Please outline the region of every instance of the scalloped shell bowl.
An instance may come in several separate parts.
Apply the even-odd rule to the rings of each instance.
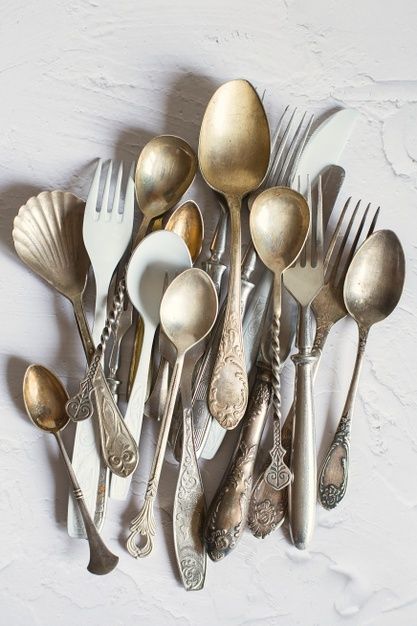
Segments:
[[[45,191],[36,196],[32,197],[20,209],[15,219],[12,235],[16,251],[23,262],[65,296],[71,300],[78,294],[83,292],[90,263],[83,241],[82,230],[85,204],[81,199],[69,192],[57,191]]]

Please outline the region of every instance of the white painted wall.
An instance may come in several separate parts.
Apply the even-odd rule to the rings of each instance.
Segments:
[[[44,0],[35,3],[2,0],[0,18],[0,180],[2,335],[0,357],[4,370],[0,401],[1,416],[0,587],[1,623],[16,626],[126,625],[139,623],[150,625],[274,624],[334,626],[338,624],[387,626],[417,623],[417,498],[415,484],[417,453],[416,384],[416,329],[417,237],[416,233],[417,137],[417,46],[415,34],[417,8],[412,0],[351,2],[284,0],[222,1]],[[383,206],[379,225],[396,230],[404,245],[409,270],[403,298],[393,316],[371,334],[360,387],[353,429],[352,466],[348,495],[336,512],[318,511],[318,529],[309,552],[296,552],[281,531],[261,542],[246,533],[237,550],[223,562],[209,564],[205,591],[186,595],[176,578],[171,527],[171,509],[176,472],[174,464],[166,464],[159,503],[157,546],[150,559],[135,562],[123,548],[127,524],[141,501],[156,433],[151,424],[145,424],[142,446],[144,467],[136,475],[132,500],[126,505],[112,503],[103,533],[111,548],[121,555],[120,566],[110,577],[95,578],[86,572],[87,545],[68,538],[65,527],[67,484],[54,442],[33,428],[22,412],[21,381],[26,364],[38,361],[54,369],[73,392],[83,370],[83,356],[71,315],[70,306],[21,265],[11,245],[12,217],[29,196],[45,189],[66,188],[85,197],[96,157],[132,159],[151,136],[165,132],[180,134],[196,148],[201,117],[210,95],[219,83],[234,77],[246,77],[266,94],[266,105],[273,124],[287,102],[322,114],[336,106],[356,107],[362,114],[345,153],[345,193]],[[341,410],[353,360],[356,334],[352,323],[341,323],[329,340],[317,386],[318,438],[322,454],[327,446]],[[200,199],[209,233],[218,216],[212,194],[198,183],[190,196]],[[211,496],[227,462],[227,450],[203,472]],[[285,392],[290,401],[291,367],[287,368]]]

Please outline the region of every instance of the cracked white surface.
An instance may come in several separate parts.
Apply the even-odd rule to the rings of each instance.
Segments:
[[[0,207],[2,255],[1,361],[4,373],[0,400],[1,414],[0,461],[2,484],[0,507],[0,591],[1,623],[16,626],[126,625],[133,624],[193,626],[219,624],[247,624],[400,626],[417,623],[417,498],[415,486],[417,459],[416,381],[417,249],[417,77],[416,4],[408,0],[389,3],[282,0],[180,1],[41,0],[37,3],[3,0],[1,13],[0,114],[2,121],[0,148]],[[280,531],[261,542],[246,532],[237,550],[221,563],[209,563],[205,591],[185,595],[176,577],[171,524],[171,509],[176,475],[175,464],[166,464],[157,511],[158,532],[155,553],[146,560],[135,562],[123,548],[127,523],[141,502],[156,431],[154,424],[145,424],[141,466],[133,482],[133,497],[127,505],[111,502],[103,536],[120,558],[120,567],[111,575],[100,579],[87,573],[87,544],[68,538],[65,528],[67,483],[54,441],[34,430],[22,411],[21,380],[27,363],[40,362],[54,369],[73,392],[83,369],[83,355],[68,304],[22,266],[11,248],[11,222],[21,203],[42,189],[65,188],[85,197],[95,157],[132,159],[151,136],[165,132],[182,135],[196,148],[200,121],[207,101],[217,85],[233,77],[246,77],[266,93],[265,102],[273,125],[287,102],[322,114],[338,106],[350,106],[362,113],[342,160],[347,172],[343,196],[351,195],[383,206],[379,225],[396,230],[405,248],[408,272],[403,299],[390,319],[371,331],[354,417],[350,482],[345,500],[333,513],[318,509],[317,531],[309,551],[300,554]],[[330,440],[342,406],[353,362],[356,334],[352,323],[342,322],[329,338],[317,383],[317,433],[321,458]],[[198,181],[189,195],[200,200],[209,234],[218,216],[212,195]],[[202,470],[211,497],[227,461],[227,448]],[[291,391],[287,382],[284,387],[289,402]],[[64,438],[71,443],[70,427]]]

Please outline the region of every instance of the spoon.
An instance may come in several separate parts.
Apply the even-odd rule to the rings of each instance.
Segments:
[[[65,406],[68,396],[66,391],[58,379],[51,371],[40,365],[31,365],[26,371],[23,383],[23,396],[27,413],[34,425],[46,432],[53,434],[59,446],[73,488],[74,496],[79,508],[84,523],[90,550],[90,559],[87,569],[94,574],[101,575],[109,573],[117,566],[119,558],[108,550],[98,533],[84,501],[83,495],[62,440],[60,431],[66,426],[69,420],[65,410]]]
[[[136,236],[133,247],[136,247],[145,236],[152,220],[170,210],[180,199],[191,185],[197,170],[197,157],[189,144],[179,137],[168,135],[156,136],[145,145],[139,156],[135,173],[135,185],[137,201],[140,209],[143,214],[143,218]],[[127,392],[129,397],[131,392],[138,365],[141,350],[143,329],[140,317],[136,324],[135,336],[128,378]]]
[[[354,256],[347,272],[344,284],[344,300],[348,312],[357,323],[359,334],[359,339],[356,360],[351,382],[342,414],[333,441],[324,461],[319,480],[319,497],[322,505],[327,509],[335,508],[343,498],[346,492],[349,466],[351,423],[362,363],[369,331],[372,325],[383,320],[390,315],[397,305],[402,292],[405,275],[405,262],[403,249],[395,233],[389,230],[380,230],[371,235],[362,245]]]
[[[270,451],[271,462],[264,474],[265,481],[272,487],[279,490],[287,486],[291,480],[291,473],[284,461],[285,451],[282,446],[280,425],[281,417],[280,370],[280,344],[279,340],[281,305],[281,289],[282,275],[285,269],[293,263],[301,252],[307,236],[310,222],[310,214],[308,205],[303,197],[297,192],[285,187],[275,187],[264,191],[255,199],[250,215],[250,230],[254,246],[264,264],[274,274],[273,297],[272,358],[272,379],[274,416],[273,433],[273,446]]]
[[[161,303],[160,315],[162,329],[172,343],[176,351],[176,360],[173,370],[168,395],[146,492],[144,505],[137,516],[133,519],[130,525],[131,532],[127,541],[127,549],[133,557],[145,557],[152,552],[155,533],[155,521],[153,509],[168,439],[171,421],[180,384],[185,356],[196,344],[204,339],[213,327],[218,312],[218,300],[213,282],[203,270],[193,268],[183,272],[168,286]],[[204,558],[196,562],[191,559],[188,564],[191,569],[190,575],[195,579],[204,578],[205,564],[204,549],[199,552]],[[199,551],[196,543],[203,545],[202,524],[198,523],[198,533],[193,526],[188,541],[194,553]],[[186,554],[177,552],[177,559],[181,566],[181,573],[186,576],[187,563]],[[200,513],[204,508],[202,489],[194,506],[194,510],[201,519]],[[142,548],[135,544],[138,534],[146,539]],[[194,452],[193,467],[197,465]],[[184,484],[188,484],[184,476]]]
[[[136,248],[127,267],[126,282],[129,297],[135,309],[140,313],[144,325],[143,341],[139,363],[125,415],[125,423],[134,439],[138,444],[142,425],[144,404],[148,383],[148,374],[154,336],[160,321],[160,307],[167,275],[171,281],[177,273],[191,267],[191,258],[187,247],[182,239],[174,233],[165,231],[158,231],[149,234]],[[126,498],[129,490],[131,477],[122,478],[112,475],[110,493],[111,498],[122,500]]]
[[[183,239],[189,250],[193,264],[197,259],[201,251],[204,238],[204,224],[200,209],[194,201],[188,201],[177,207],[169,218],[164,230],[174,232]],[[152,391],[145,405],[144,414],[148,417],[155,416],[158,420],[161,419],[166,401],[168,388],[169,366],[170,343],[161,332],[159,338],[159,350],[161,358]]]
[[[241,235],[240,214],[242,199],[261,184],[268,167],[270,152],[270,140],[268,124],[262,103],[251,84],[244,80],[233,80],[222,85],[215,93],[208,104],[202,123],[199,142],[199,163],[202,174],[208,185],[225,197],[229,208],[231,228],[230,261],[227,302],[222,335],[209,389],[209,411],[225,429],[235,428],[244,415],[248,399],[248,383],[244,355],[240,301]]]

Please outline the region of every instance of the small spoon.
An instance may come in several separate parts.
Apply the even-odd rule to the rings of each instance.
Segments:
[[[193,264],[197,259],[201,251],[204,238],[204,224],[200,209],[194,201],[188,201],[177,207],[169,218],[164,230],[174,232],[183,239],[189,250]],[[162,416],[167,397],[169,372],[170,350],[171,344],[166,339],[164,335],[160,332],[159,341],[159,350],[161,358],[153,387],[145,406],[144,413],[147,417],[155,417],[159,420]]]
[[[279,336],[281,308],[281,290],[282,274],[296,259],[300,253],[307,237],[310,221],[310,214],[308,205],[303,197],[295,191],[285,187],[275,187],[264,191],[255,199],[250,215],[250,231],[255,248],[263,262],[274,274],[273,297],[272,358],[272,378],[274,415],[273,436],[273,446],[270,451],[271,462],[264,475],[265,482],[277,490],[283,489],[291,482],[291,473],[284,461],[285,451],[282,446],[281,439],[280,348]]]
[[[405,262],[403,249],[397,236],[391,230],[380,230],[371,235],[358,250],[353,259],[347,272],[344,285],[344,300],[348,312],[357,323],[359,334],[357,355],[351,382],[342,414],[333,441],[324,461],[319,480],[319,497],[322,505],[327,509],[335,508],[343,498],[346,492],[349,466],[351,423],[362,363],[369,331],[372,325],[383,320],[390,315],[397,305],[402,293],[405,275]]]
[[[152,220],[170,210],[180,199],[191,185],[197,170],[197,158],[189,144],[179,137],[168,135],[162,135],[154,138],[146,144],[139,156],[135,174],[135,184],[137,201],[140,209],[143,214],[143,218],[135,240],[134,247],[143,239]]]
[[[152,552],[155,533],[155,521],[153,509],[167,444],[170,427],[181,379],[185,356],[194,346],[205,338],[212,328],[216,318],[218,309],[218,301],[214,284],[204,271],[194,268],[182,272],[168,287],[161,302],[160,316],[162,329],[174,346],[177,355],[171,379],[168,397],[162,421],[143,506],[139,513],[132,521],[130,525],[131,532],[127,541],[127,549],[133,557],[145,557]],[[200,533],[193,532],[188,538],[192,545],[193,551],[198,551],[197,543],[203,547],[202,524],[198,523]],[[193,563],[193,578],[204,578],[205,556],[201,561]],[[194,511],[200,513],[204,509],[202,490],[194,506]],[[186,575],[181,569],[186,566],[185,557],[177,552],[177,559],[180,565],[182,574]],[[146,539],[142,548],[136,545],[138,534]],[[197,466],[195,455],[192,461],[193,468]],[[200,553],[204,556],[204,549],[200,549]]]
[[[109,573],[117,566],[119,558],[106,547],[97,530],[85,504],[82,492],[62,440],[60,432],[67,424],[69,420],[65,410],[65,405],[68,399],[67,393],[61,383],[53,373],[41,365],[31,365],[26,371],[23,383],[23,396],[27,413],[34,425],[46,432],[53,434],[56,439],[63,457],[68,474],[73,487],[74,496],[77,503],[84,523],[90,550],[90,559],[87,569],[94,574],[101,575]]]
[[[126,281],[129,298],[143,320],[144,330],[142,348],[139,363],[125,415],[125,423],[134,439],[138,444],[142,425],[144,405],[148,383],[148,375],[153,342],[156,329],[160,321],[160,307],[167,275],[171,281],[177,273],[191,267],[191,258],[187,247],[182,239],[174,233],[165,231],[158,231],[149,234],[136,248],[127,267]],[[126,498],[129,490],[131,477],[121,478],[112,475],[110,494],[112,498],[122,500]]]
[[[168,135],[162,135],[154,138],[146,144],[139,156],[136,168],[135,179],[136,198],[140,209],[143,214],[143,218],[136,236],[133,247],[136,247],[146,234],[150,223],[155,218],[162,215],[172,208],[179,201],[191,184],[197,171],[197,157],[189,144],[179,137]],[[142,343],[143,325],[140,319],[135,322],[135,336],[129,372],[127,388],[127,395],[130,397],[138,366]]]
[[[199,163],[202,174],[208,185],[225,197],[230,211],[231,238],[230,251],[230,268],[226,309],[222,334],[209,389],[209,411],[225,429],[235,428],[244,415],[248,400],[248,383],[244,355],[240,301],[241,274],[241,232],[240,215],[242,199],[261,184],[267,170],[270,154],[270,139],[268,123],[262,103],[252,85],[244,80],[233,80],[222,85],[215,93],[208,104],[202,123],[199,142]]]

